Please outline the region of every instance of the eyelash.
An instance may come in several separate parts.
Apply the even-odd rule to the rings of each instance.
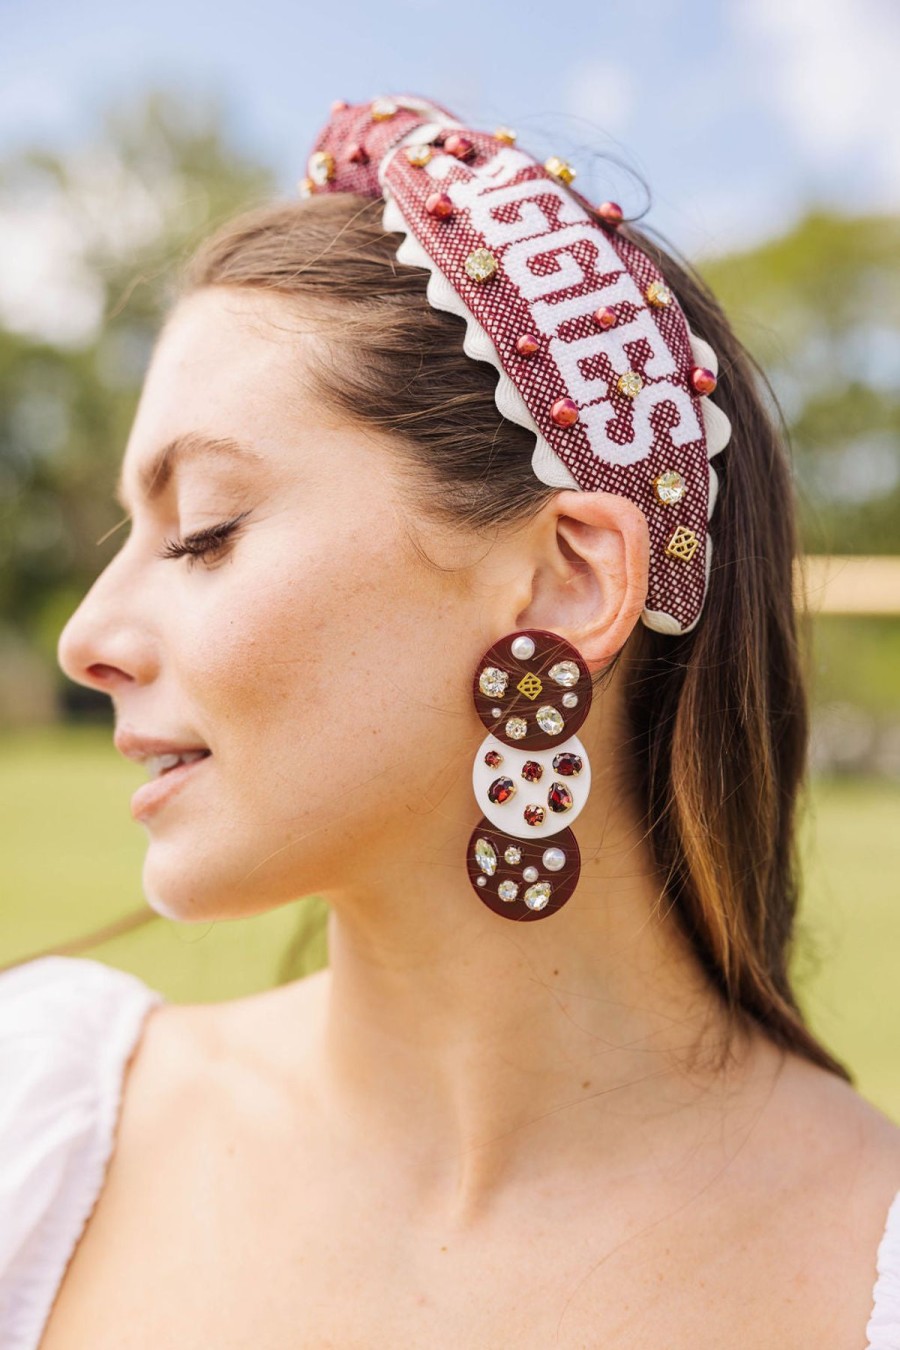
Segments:
[[[188,555],[190,568],[195,558],[200,558],[205,564],[207,555],[216,556],[237,530],[249,511],[245,511],[228,520],[195,532],[178,540],[166,540],[162,549],[157,552],[157,556],[163,558],[178,558]]]

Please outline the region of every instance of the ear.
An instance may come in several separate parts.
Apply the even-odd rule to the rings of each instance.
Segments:
[[[542,628],[559,634],[579,650],[592,672],[604,668],[625,644],[639,618],[648,594],[649,532],[645,515],[631,499],[612,493],[564,489],[555,495],[532,522],[534,529],[528,532],[531,543],[532,595],[526,607],[516,616],[514,628]]]

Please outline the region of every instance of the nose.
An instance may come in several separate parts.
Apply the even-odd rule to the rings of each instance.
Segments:
[[[126,686],[151,679],[155,668],[154,646],[151,629],[137,605],[137,587],[125,587],[120,553],[102,572],[63,627],[57,643],[57,661],[64,674],[74,682],[113,696]]]

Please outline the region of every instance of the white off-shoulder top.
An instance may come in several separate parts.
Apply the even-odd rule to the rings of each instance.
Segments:
[[[4,1350],[37,1350],[67,1266],[99,1196],[114,1145],[125,1068],[139,1040],[146,1014],[165,998],[135,976],[91,959],[48,955],[0,973],[0,1347]],[[900,1350],[900,1190],[889,1209],[876,1256],[872,1311],[865,1330],[867,1350]]]

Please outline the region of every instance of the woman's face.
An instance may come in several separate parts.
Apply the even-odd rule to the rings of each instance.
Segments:
[[[514,575],[512,558],[485,567],[485,543],[415,521],[417,538],[442,571],[425,562],[407,534],[405,505],[388,442],[328,415],[298,378],[313,338],[282,299],[255,292],[210,289],[181,300],[161,337],[149,370],[121,469],[132,531],[67,623],[59,642],[59,662],[69,677],[111,695],[118,732],[212,751],[142,820],[150,836],[143,881],[148,903],[170,917],[191,921],[251,914],[311,893],[401,886],[408,904],[420,864],[468,885],[459,853],[477,817],[471,786],[471,761],[483,733],[471,700],[471,671],[504,620],[492,604]],[[165,543],[241,515],[242,523],[218,554],[200,558],[159,556]],[[151,500],[138,487],[158,453],[175,441],[190,442]],[[246,446],[253,456],[200,448],[204,438]]]

